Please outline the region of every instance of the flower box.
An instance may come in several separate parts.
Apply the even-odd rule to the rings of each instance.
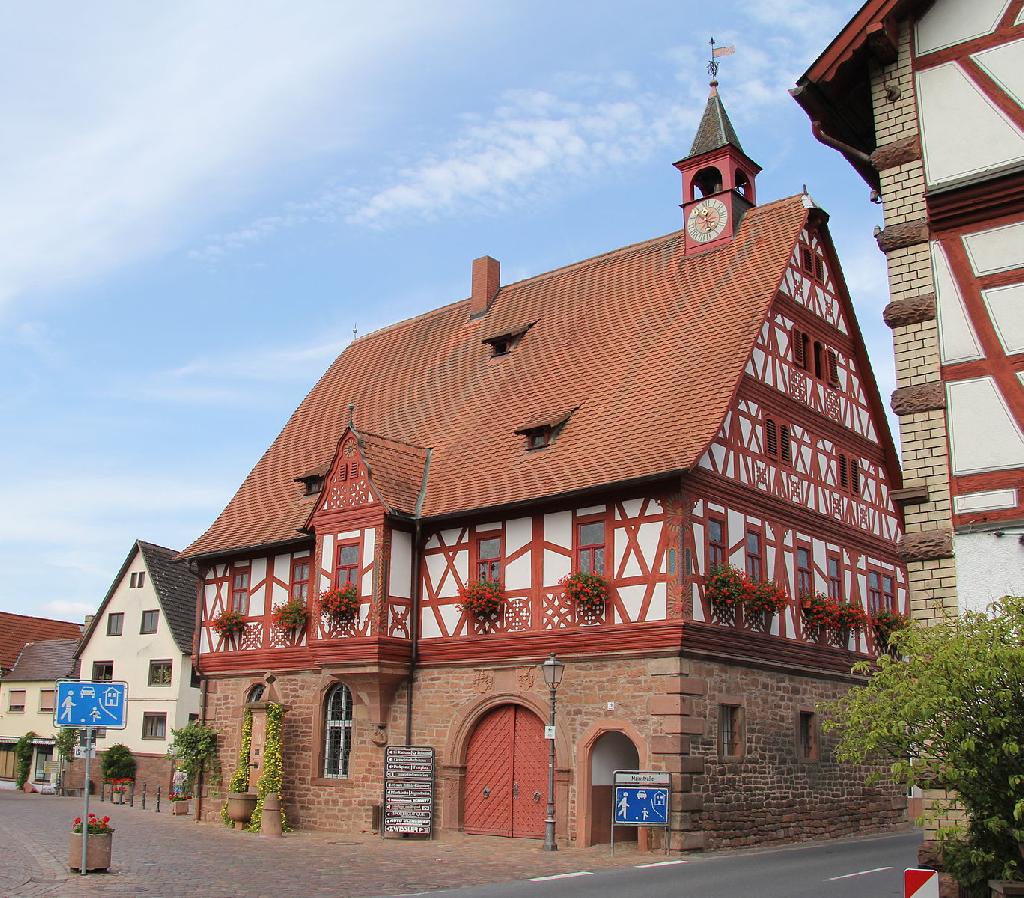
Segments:
[[[460,606],[462,610],[478,621],[485,622],[493,622],[500,619],[500,613],[504,603],[504,593],[502,587],[497,581],[482,580],[471,584],[462,591]]]
[[[86,847],[86,871],[108,870],[111,862],[113,829],[105,833],[89,834]],[[82,833],[71,833],[69,837],[69,846],[68,865],[71,870],[81,872],[82,848]]]
[[[319,598],[319,607],[322,614],[326,614],[335,626],[343,626],[352,622],[358,618],[360,609],[360,599],[356,585],[352,583],[348,583],[341,587],[323,592]]]

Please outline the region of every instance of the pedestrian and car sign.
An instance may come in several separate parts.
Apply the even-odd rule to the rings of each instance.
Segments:
[[[616,770],[613,775],[613,801],[611,835],[613,853],[615,826],[644,827],[660,827],[665,829],[665,847],[667,853],[670,819],[671,773],[663,771]]]
[[[94,727],[121,729],[126,728],[127,694],[127,684],[123,682],[58,681],[54,713],[54,722],[56,726],[81,728]]]

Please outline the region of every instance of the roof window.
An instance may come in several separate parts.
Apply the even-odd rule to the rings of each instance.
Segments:
[[[308,496],[316,495],[322,491],[326,476],[326,471],[322,469],[318,469],[299,476],[294,478],[294,481],[303,484],[304,490],[303,495]]]
[[[483,343],[489,345],[491,352],[491,357],[500,357],[508,354],[520,341],[523,337],[536,322],[530,323],[516,327],[483,339]]]
[[[575,408],[552,415],[544,415],[518,428],[514,433],[526,436],[526,448],[530,451],[544,448],[550,445],[558,436],[576,409],[576,408]]]

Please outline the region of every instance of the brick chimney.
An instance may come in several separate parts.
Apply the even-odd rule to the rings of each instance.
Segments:
[[[471,317],[485,313],[499,290],[500,284],[500,263],[489,255],[474,259],[472,269],[472,291],[470,301],[470,313]]]

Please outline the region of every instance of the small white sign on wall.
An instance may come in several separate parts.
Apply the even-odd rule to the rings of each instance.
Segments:
[[[554,740],[556,737],[555,733],[556,731],[556,727],[552,725],[545,725],[544,732],[544,738],[547,740]]]

